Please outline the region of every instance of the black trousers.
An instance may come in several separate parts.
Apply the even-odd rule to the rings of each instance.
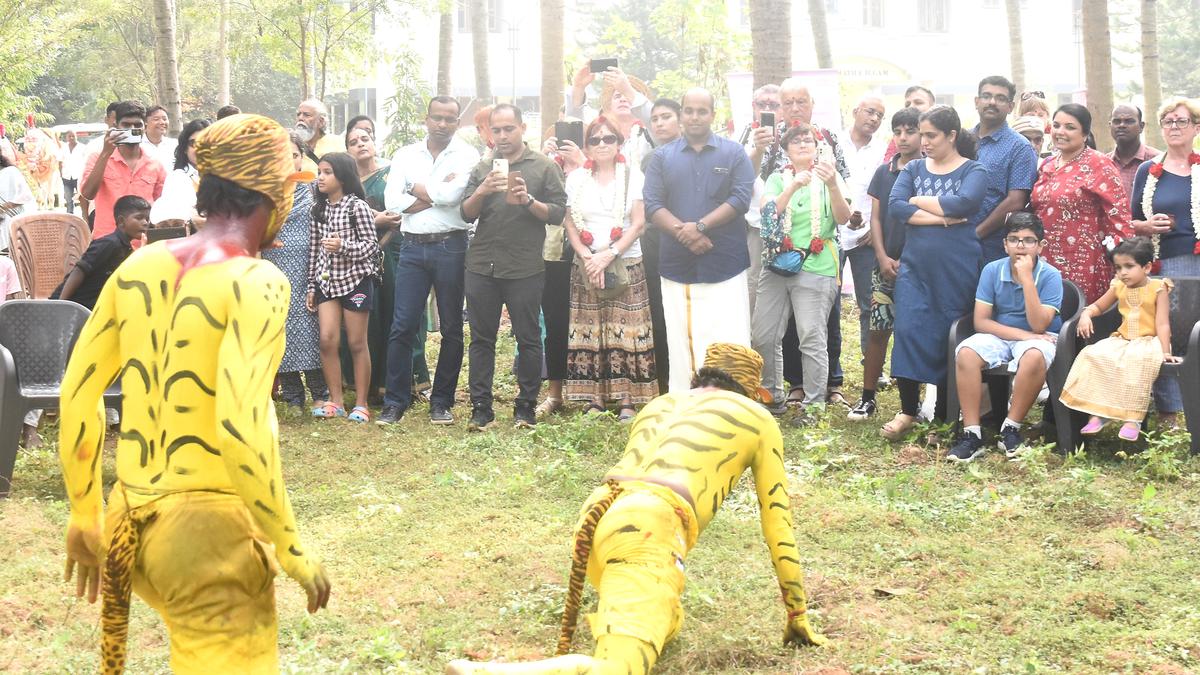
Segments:
[[[546,380],[564,380],[567,376],[567,355],[570,313],[570,282],[573,265],[573,256],[563,261],[546,261],[545,266],[545,281],[541,299],[541,309],[546,331],[544,343],[545,368]]]
[[[655,365],[660,394],[668,393],[669,377],[669,356],[660,277],[658,269],[660,242],[660,233],[652,228],[640,238],[651,313],[653,334],[655,346]]]
[[[536,405],[540,388],[543,353],[539,317],[545,274],[541,272],[521,279],[501,279],[472,272],[468,270],[465,274],[465,292],[471,335],[468,377],[472,407],[491,409],[493,404],[493,388],[496,342],[502,308],[507,307],[518,349],[516,374],[518,385],[517,404]]]

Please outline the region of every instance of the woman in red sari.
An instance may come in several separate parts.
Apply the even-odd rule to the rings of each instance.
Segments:
[[[1058,154],[1043,161],[1031,195],[1031,206],[1044,224],[1047,243],[1043,253],[1046,259],[1081,290],[1090,304],[1107,290],[1115,272],[1106,257],[1106,249],[1133,234],[1129,199],[1116,166],[1109,158],[1085,145],[1091,127],[1091,116],[1085,107],[1077,104],[1067,104],[1060,107],[1053,116],[1051,137]]]

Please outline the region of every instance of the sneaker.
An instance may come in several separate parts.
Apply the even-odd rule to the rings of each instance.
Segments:
[[[449,425],[454,422],[454,418],[448,407],[440,404],[431,404],[430,415],[430,420],[433,425]]]
[[[782,401],[770,403],[762,403],[763,407],[772,415],[777,418],[784,416],[788,410],[788,404],[786,400]]]
[[[1000,449],[1004,450],[1008,459],[1013,459],[1017,457],[1019,451],[1025,444],[1020,430],[1014,427],[1005,424],[1000,431],[1000,438],[998,442]]]
[[[376,424],[382,426],[386,426],[398,423],[403,417],[405,411],[399,405],[385,405],[376,420]]]
[[[877,408],[876,400],[865,401],[860,399],[853,407],[848,414],[848,419],[852,421],[863,421],[875,415]]]
[[[893,382],[891,378],[885,375],[881,375],[877,380],[877,391],[886,389],[890,388]]]
[[[482,431],[491,428],[495,423],[495,416],[493,410],[489,407],[474,407],[468,427],[468,431]]]
[[[972,461],[986,453],[986,448],[982,439],[970,433],[965,432],[961,432],[956,439],[954,444],[945,458],[950,461],[967,463]]]
[[[514,405],[514,424],[515,428],[533,428],[537,423],[535,410],[533,405],[519,402]]]

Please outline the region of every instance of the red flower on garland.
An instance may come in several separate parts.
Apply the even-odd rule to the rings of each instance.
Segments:
[[[623,231],[622,227],[618,226],[614,227],[610,230],[610,241],[615,243],[620,240],[623,235]]]
[[[790,125],[791,127],[795,127],[799,126],[802,122],[799,120],[793,120]]]
[[[1151,265],[1151,270],[1150,274],[1153,276],[1157,276],[1161,274],[1162,263],[1161,260],[1154,260]]]
[[[1200,241],[1197,241],[1193,249],[1193,254],[1196,255],[1200,255]]]
[[[580,238],[582,243],[586,246],[590,247],[594,242],[594,238],[592,234],[588,231],[585,230],[580,233]]]
[[[789,252],[794,250],[794,245],[789,235],[785,235],[781,243],[781,251]]]
[[[1152,163],[1149,169],[1149,173],[1156,178],[1160,178],[1164,171],[1162,163]]]
[[[1200,153],[1190,153],[1188,159],[1189,165],[1195,165],[1200,164]]]
[[[824,243],[822,239],[818,237],[814,237],[810,242],[809,248],[812,253],[817,254],[821,253],[824,247]]]
[[[760,128],[760,122],[756,120],[757,121],[752,122],[751,128],[756,129]]]
[[[584,162],[583,168],[590,171],[594,168],[595,164],[593,160],[589,159]]]
[[[624,163],[627,161],[625,157],[622,153],[618,152],[616,156],[615,161],[618,163]]]

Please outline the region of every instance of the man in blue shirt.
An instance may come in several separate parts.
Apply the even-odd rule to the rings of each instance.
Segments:
[[[670,392],[686,391],[710,343],[727,342],[751,346],[747,269],[750,263],[746,239],[746,219],[754,181],[754,170],[741,144],[716,136],[711,130],[714,117],[714,97],[704,89],[691,89],[681,98],[683,137],[658,148],[647,165],[643,195],[646,217],[660,232],[659,273],[661,277],[664,314],[670,360]]]
[[[1039,256],[1045,244],[1043,225],[1034,213],[1020,212],[1008,218],[1004,243],[1008,257],[985,264],[978,284],[973,319],[976,332],[956,347],[956,369],[957,389],[961,404],[963,429],[946,458],[952,461],[970,462],[986,451],[982,438],[980,422],[983,371],[1006,364],[1016,372],[1009,411],[1001,427],[999,445],[1010,459],[1015,458],[1022,444],[1021,424],[1044,384],[1047,370],[1054,357],[1057,332],[1061,324],[1062,280],[1060,272]]]
[[[975,104],[981,121],[973,131],[978,139],[977,160],[988,170],[988,189],[980,211],[985,214],[976,229],[982,248],[985,263],[1006,257],[1004,242],[1005,233],[1004,222],[1010,213],[1024,209],[1037,176],[1038,157],[1029,142],[1007,125],[1007,119],[1013,109],[1016,89],[1014,84],[1002,76],[989,76],[980,81]]]

